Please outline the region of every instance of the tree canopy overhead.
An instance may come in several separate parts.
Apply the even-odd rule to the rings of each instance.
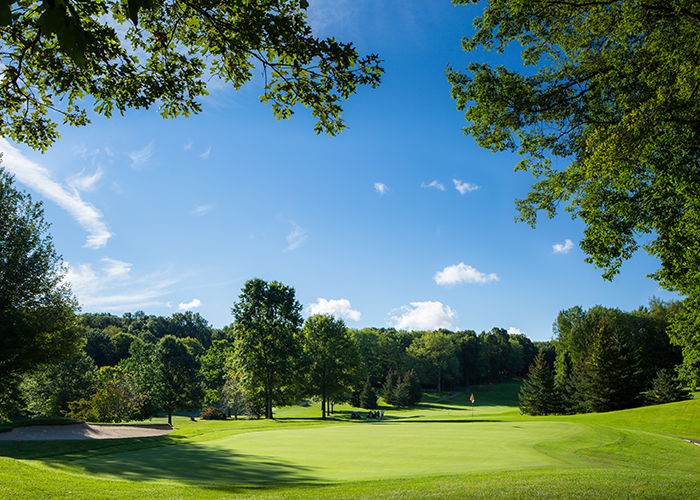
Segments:
[[[570,214],[583,220],[586,226],[581,248],[588,254],[587,261],[604,270],[604,278],[611,279],[640,246],[662,262],[654,276],[664,288],[687,294],[700,293],[700,164],[700,6],[694,0],[489,0],[483,14],[474,20],[476,34],[463,40],[464,50],[493,49],[502,52],[518,41],[522,46],[522,58],[526,68],[518,70],[475,63],[469,65],[469,75],[448,67],[453,96],[469,123],[464,130],[483,147],[495,151],[512,150],[523,157],[515,169],[530,171],[537,180],[527,198],[517,201],[519,220],[535,225],[540,210],[554,217],[562,203]],[[469,0],[453,0],[457,4],[468,4]]]
[[[201,108],[198,98],[207,94],[205,81],[212,77],[219,78],[239,89],[258,72],[262,73],[266,85],[260,100],[270,104],[276,118],[289,118],[297,104],[309,107],[316,120],[315,130],[333,135],[344,129],[341,102],[355,92],[359,85],[378,86],[383,70],[377,55],[360,56],[351,44],[314,37],[306,20],[307,0],[126,0],[71,0],[14,2],[10,0],[0,0],[0,54],[3,64],[0,88],[0,135],[43,151],[58,138],[56,116],[62,117],[64,122],[78,127],[89,122],[87,106],[108,117],[131,108],[147,108],[157,104],[161,115],[169,118],[198,112]]]

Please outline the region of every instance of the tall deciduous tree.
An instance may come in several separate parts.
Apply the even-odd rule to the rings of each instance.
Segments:
[[[40,365],[56,363],[69,358],[76,352],[82,338],[81,331],[78,326],[76,312],[78,306],[68,285],[63,281],[65,273],[61,258],[55,251],[40,203],[33,203],[29,195],[14,189],[12,177],[0,167],[0,393],[11,379]]]
[[[302,305],[296,300],[294,289],[275,281],[268,283],[260,279],[252,279],[246,282],[238,301],[232,308],[236,327],[235,358],[244,375],[245,381],[253,393],[261,389],[264,394],[266,418],[273,418],[273,403],[286,404],[290,402],[289,397],[297,392],[300,382],[300,363],[301,355],[300,328],[304,322],[301,315]]]
[[[343,320],[329,315],[314,315],[307,318],[303,328],[303,347],[307,369],[308,389],[312,396],[317,396],[321,398],[322,419],[326,420],[327,405],[333,397],[352,388],[358,382],[360,362],[359,351]]]
[[[155,386],[155,395],[160,407],[168,413],[168,423],[172,426],[172,413],[179,410],[187,410],[195,408],[201,405],[204,396],[204,392],[199,375],[200,364],[196,357],[188,348],[184,341],[173,336],[167,335],[159,342],[155,351],[155,359],[157,371],[157,382]]]
[[[700,187],[700,7],[695,0],[609,0],[605,1],[489,0],[483,14],[473,21],[477,33],[463,41],[464,50],[493,49],[501,52],[519,41],[526,70],[470,63],[468,75],[449,67],[448,76],[456,102],[469,123],[464,132],[474,137],[480,146],[495,151],[512,150],[522,157],[515,170],[530,171],[538,181],[525,199],[518,201],[519,219],[535,226],[540,210],[553,217],[560,206],[585,223],[585,236],[580,244],[589,262],[604,270],[603,278],[612,279],[622,265],[640,246],[661,261],[660,269],[652,275],[664,288],[689,296],[686,318],[674,337],[692,355],[697,349],[700,306]],[[698,373],[696,356],[686,371]],[[452,0],[465,5],[472,0]]]
[[[270,103],[276,119],[288,118],[297,104],[310,108],[317,121],[315,130],[333,135],[343,129],[341,101],[354,93],[359,85],[377,86],[383,71],[376,55],[361,57],[352,45],[331,38],[323,40],[314,37],[306,20],[307,0],[208,1],[196,0],[63,0],[59,2],[0,0],[0,53],[3,63],[0,90],[0,134],[39,149],[46,149],[58,136],[54,119],[56,111],[68,124],[79,126],[90,122],[84,105],[107,117],[130,108],[147,108],[157,103],[161,115],[169,118],[199,112],[201,108],[198,98],[207,94],[205,82],[213,77],[225,81],[238,89],[252,78],[254,71],[264,74],[263,102]]]

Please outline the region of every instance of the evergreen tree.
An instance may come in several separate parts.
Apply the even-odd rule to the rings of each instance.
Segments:
[[[610,329],[605,320],[601,320],[591,339],[589,346],[588,355],[580,365],[578,387],[582,410],[586,412],[602,412],[620,410],[640,406],[640,395],[643,389],[638,372],[638,364],[634,358],[629,345],[621,335]]]
[[[535,416],[542,415],[546,415],[560,412],[562,407],[561,398],[554,381],[554,376],[545,359],[544,354],[540,352],[536,358],[534,363],[530,368],[527,380],[524,382],[519,395],[521,413]]]
[[[360,395],[360,407],[367,409],[375,409],[377,406],[377,396],[373,388],[368,380],[365,385],[361,394]]]
[[[682,387],[677,377],[674,377],[672,373],[666,369],[662,369],[657,374],[656,378],[654,379],[652,389],[644,395],[646,404],[662,404],[691,399],[693,394]]]
[[[393,371],[389,371],[386,378],[385,382],[383,386],[383,398],[386,403],[393,406],[399,406],[396,393],[400,378],[397,372]]]
[[[404,375],[403,382],[408,388],[408,397],[407,406],[413,406],[420,402],[422,395],[422,388],[418,378],[413,370],[408,370]]]

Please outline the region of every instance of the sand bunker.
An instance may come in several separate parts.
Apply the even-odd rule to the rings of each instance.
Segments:
[[[161,436],[167,434],[173,430],[169,425],[147,425],[143,426],[98,424],[83,424],[18,427],[8,432],[0,432],[0,440],[4,441],[13,440],[66,440],[89,439],[116,439]]]

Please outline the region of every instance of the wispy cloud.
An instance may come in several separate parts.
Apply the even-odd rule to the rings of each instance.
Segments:
[[[132,264],[116,260],[106,257],[100,260],[106,264],[102,269],[106,274],[108,279],[128,279]]]
[[[132,161],[132,167],[137,169],[146,166],[153,154],[152,151],[154,141],[151,141],[148,146],[147,146],[141,150],[133,152],[128,155]]]
[[[327,300],[323,298],[318,298],[316,303],[313,303],[308,306],[309,315],[322,314],[328,314],[355,321],[359,321],[361,318],[361,314],[359,311],[351,309],[351,304],[349,300],[345,299],[333,300],[335,299]]]
[[[453,179],[454,184],[456,189],[463,195],[468,192],[470,192],[479,189],[479,186],[474,184],[463,182],[461,180]]]
[[[499,277],[495,273],[487,274],[483,273],[468,265],[465,265],[463,262],[457,265],[448,266],[441,271],[437,272],[433,278],[437,284],[447,286],[462,283],[471,283],[482,284],[494,281],[499,281]]]
[[[405,305],[391,312],[392,315],[389,324],[394,327],[400,330],[435,330],[441,328],[452,330],[456,328],[457,313],[447,306],[438,301],[428,301],[424,302],[411,302],[409,307]]]
[[[196,216],[202,216],[206,214],[212,210],[214,208],[215,204],[208,204],[204,205],[201,205],[195,208],[191,213]]]
[[[511,326],[508,330],[508,333],[512,335],[523,335],[524,333],[519,329]]]
[[[144,309],[148,307],[163,306],[166,302],[158,299],[171,292],[171,287],[179,280],[170,278],[163,271],[140,277],[132,277],[131,272],[131,264],[104,257],[101,261],[103,265],[96,271],[91,264],[76,264],[66,263],[67,268],[66,279],[71,285],[72,290],[81,305],[88,310],[120,311]]]
[[[287,235],[286,239],[288,243],[287,250],[293,250],[303,245],[306,241],[308,236],[307,231],[295,223],[294,222],[290,222],[293,226],[292,231]]]
[[[436,180],[435,180],[428,184],[424,182],[421,183],[421,187],[424,188],[434,188],[438,189],[442,191],[446,191],[444,185],[440,183]]]
[[[48,170],[24,157],[20,151],[3,138],[0,138],[0,149],[3,153],[3,165],[7,171],[13,174],[18,181],[35,190],[54,202],[69,213],[89,234],[85,246],[91,248],[99,248],[104,246],[112,235],[103,221],[101,212],[91,204],[82,200],[79,194],[75,189],[71,190],[52,179]]]
[[[191,302],[187,303],[180,303],[178,306],[178,310],[185,311],[193,309],[198,307],[201,305],[201,301],[198,299],[194,298]]]
[[[211,152],[212,146],[208,146],[210,147],[204,152],[199,155],[201,159],[208,159]]]
[[[183,146],[183,150],[190,150],[192,148],[193,144],[192,140],[188,140],[188,142],[184,145]]]
[[[570,239],[566,239],[564,244],[554,244],[553,247],[554,253],[561,253],[565,254],[569,252],[574,247],[574,243]]]
[[[381,195],[382,195],[389,191],[390,188],[386,185],[382,183],[378,182],[377,181],[374,185],[375,190]]]
[[[84,171],[76,175],[69,178],[68,183],[73,189],[77,191],[88,192],[94,190],[97,182],[103,175],[103,171],[101,167],[98,167],[94,174],[90,175],[83,175]]]

